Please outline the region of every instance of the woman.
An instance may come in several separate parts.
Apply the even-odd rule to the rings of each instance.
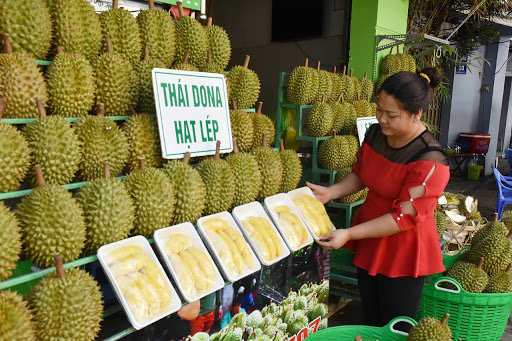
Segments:
[[[383,326],[395,317],[403,315],[415,318],[419,305],[425,276],[444,271],[442,256],[433,213],[437,202],[449,179],[449,169],[445,155],[439,143],[420,121],[422,114],[428,110],[429,100],[432,90],[440,83],[440,74],[433,68],[426,68],[420,73],[400,72],[391,76],[383,83],[378,96],[376,117],[379,123],[371,126],[367,132],[352,171],[341,181],[329,187],[308,184],[318,199],[324,203],[356,192],[366,187],[370,188],[367,198],[356,215],[350,228],[336,230],[319,238],[318,245],[328,249],[336,249],[343,246],[355,251],[354,264],[357,268],[358,282],[365,321],[368,325]]]

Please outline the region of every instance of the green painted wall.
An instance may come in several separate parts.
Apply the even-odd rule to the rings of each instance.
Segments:
[[[350,35],[349,66],[353,70],[355,77],[362,77],[366,71],[369,77],[373,77],[373,73],[376,47],[376,35],[381,34],[405,34],[407,26],[408,0],[353,0],[352,5]],[[389,50],[379,52],[378,61],[383,56],[389,53]],[[386,43],[382,41],[381,45]]]

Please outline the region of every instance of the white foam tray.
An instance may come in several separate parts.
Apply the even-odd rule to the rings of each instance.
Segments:
[[[276,263],[286,257],[290,254],[290,252],[282,237],[280,233],[276,228],[272,221],[268,216],[262,206],[259,202],[253,202],[235,207],[232,212],[234,219],[238,223],[240,228],[248,241],[255,251],[260,261],[263,265],[268,266]],[[281,247],[282,251],[280,255],[269,261],[266,261],[247,230],[241,222],[251,216],[261,217],[267,220],[276,234],[279,240]]]
[[[179,297],[166,274],[162,266],[158,260],[149,243],[145,237],[141,236],[135,236],[102,246],[98,249],[97,256],[108,279],[127,315],[130,322],[135,329],[139,330],[179,310],[182,303]],[[142,322],[136,320],[129,306],[127,301],[110,269],[107,258],[110,253],[116,249],[128,246],[139,246],[145,252],[158,268],[171,293],[171,301],[166,309],[163,310],[152,318]]]
[[[283,237],[284,240],[291,251],[296,251],[305,247],[313,242],[313,237],[298,209],[293,202],[286,193],[281,193],[268,197],[264,198],[265,207],[264,207],[267,213],[271,218]],[[275,213],[273,209],[279,206],[286,206],[290,208],[292,214],[298,217],[299,221],[303,224],[303,227],[307,230],[308,237],[307,241],[295,248],[291,245],[282,227],[279,223],[279,214]]]
[[[224,281],[218,269],[195,228],[190,222],[186,222],[180,224],[156,230],[154,234],[154,238],[157,249],[165,263],[165,265],[170,272],[183,298],[188,302],[192,302],[197,300],[224,287]],[[174,268],[166,251],[166,245],[170,238],[172,238],[173,234],[184,234],[191,238],[193,242],[192,246],[204,252],[214,267],[216,275],[215,283],[209,290],[197,295],[190,297],[186,292],[180,283],[179,278]]]
[[[316,198],[312,191],[309,187],[305,186],[293,190],[288,192],[287,194],[292,201],[293,203],[293,199],[298,197],[304,194],[306,194],[314,198]],[[313,237],[316,240],[320,239],[315,234],[312,229],[309,225],[306,219],[302,214],[297,206],[296,205],[297,210],[301,216],[303,221],[305,222],[308,229],[310,233]],[[336,229],[334,225],[331,221],[332,226],[332,230]]]
[[[247,268],[242,274],[238,274],[235,276],[231,275],[228,270],[224,264],[217,251],[214,247],[205,230],[203,223],[209,219],[214,218],[222,219],[228,222],[228,225],[231,227],[245,239],[237,224],[234,220],[232,216],[229,212],[224,211],[219,213],[199,218],[197,222],[198,227],[198,231],[201,237],[205,242],[206,247],[209,249],[210,253],[214,258],[224,276],[224,278],[231,282],[234,282],[251,274],[261,269],[261,265],[257,257],[249,244],[247,246],[252,256],[253,260],[253,268]]]

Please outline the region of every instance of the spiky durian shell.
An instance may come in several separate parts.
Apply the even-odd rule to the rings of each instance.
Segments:
[[[133,234],[140,234],[150,238],[156,230],[170,225],[174,212],[175,195],[169,179],[160,169],[152,168],[147,168],[143,170],[136,170],[130,173],[124,181],[127,188],[133,200],[135,207],[135,217]]]
[[[446,218],[447,218],[446,214],[441,211],[437,211],[437,209],[434,213],[434,217],[438,234],[440,236],[442,236],[444,234],[446,227]]]
[[[174,225],[185,222],[196,222],[201,216],[206,204],[206,191],[204,183],[198,171],[190,166],[185,164],[180,160],[172,160],[165,164],[162,170],[169,178],[176,194],[175,211],[172,223]]]
[[[441,324],[439,320],[433,317],[426,317],[419,321],[417,325],[409,332],[409,336],[407,337],[407,341],[424,341],[428,340],[445,341],[452,341],[452,333],[449,326],[446,324]]]
[[[122,56],[132,64],[140,60],[141,52],[141,41],[139,29],[136,19],[131,13],[131,12],[123,8],[119,8],[101,12],[99,17],[101,25],[102,35],[102,43],[101,52],[107,52],[107,45],[106,40],[110,39],[112,46],[113,52]]]
[[[350,76],[341,74],[340,78],[342,82],[342,91],[344,95],[344,100],[349,102],[353,101],[356,95],[354,91],[354,87],[352,78]]]
[[[131,197],[121,180],[114,178],[104,179],[96,179],[86,183],[76,195],[77,200],[83,211],[86,225],[86,234],[85,251],[96,253],[97,249],[103,245],[109,244],[128,237],[133,226],[135,210]]]
[[[90,180],[104,177],[104,163],[110,164],[110,171],[113,176],[118,176],[123,170],[129,157],[129,147],[128,140],[124,132],[120,130],[116,123],[110,119],[93,116],[88,116],[77,121],[75,125],[76,133],[80,141],[82,156],[79,166],[78,175],[82,180]]]
[[[200,70],[201,72],[216,73],[220,74],[224,74],[224,68],[222,68],[222,67],[212,63],[206,63]],[[229,95],[228,96],[229,98]]]
[[[138,88],[139,92],[137,98],[137,104],[136,108],[137,112],[144,112],[152,114],[156,113],[153,87],[152,80],[152,68],[165,68],[166,66],[163,62],[157,59],[150,59],[148,60],[143,60],[139,61],[134,64],[134,70],[137,76],[139,85]]]
[[[38,340],[44,341],[49,340],[93,340],[97,337],[102,319],[103,309],[102,295],[98,284],[90,274],[80,268],[70,268],[65,270],[65,278],[57,278],[55,271],[49,274],[33,287],[28,297],[29,304],[33,311],[33,319]]]
[[[40,165],[42,169],[46,182],[50,184],[66,184],[71,182],[76,171],[81,158],[80,151],[80,144],[78,138],[70,124],[63,117],[57,116],[45,116],[28,124],[22,129],[29,144],[32,155],[32,165]],[[28,180],[31,185],[36,186],[35,172],[29,172]]]
[[[332,94],[330,99],[333,101],[337,101],[339,97],[343,90],[343,84],[339,75],[334,73],[330,73],[331,78],[332,82]]]
[[[262,179],[256,158],[252,155],[248,153],[238,153],[236,154],[230,154],[226,159],[232,171],[235,178],[235,195],[233,203],[233,206],[239,206],[256,200],[262,186]]]
[[[2,323],[0,323],[0,340],[5,341],[36,341],[34,326],[31,313],[25,301],[23,301],[23,297],[15,292],[11,292],[10,290],[0,291],[0,314]]]
[[[332,130],[333,125],[334,121],[334,114],[332,108],[326,103],[318,102],[313,105],[306,118],[306,127],[308,131],[308,135],[315,137],[320,137],[328,135]]]
[[[484,270],[478,269],[476,265],[466,262],[462,261],[458,261],[448,268],[446,272],[446,276],[453,278],[459,282],[464,289],[469,292],[476,293],[481,293],[486,287],[488,283],[488,277]]]
[[[29,54],[34,58],[44,60],[50,48],[51,34],[51,28],[50,13],[44,0],[25,1],[11,0],[0,0],[0,32],[9,34],[12,50],[14,53],[23,51]],[[4,45],[0,42],[0,53],[4,53]]]
[[[291,104],[304,105],[312,104],[317,96],[319,85],[319,73],[314,69],[309,67],[299,66],[293,69],[288,79],[287,88],[287,94],[288,100]]]
[[[354,76],[350,76],[351,80],[352,78],[352,82],[354,89],[354,100],[357,99],[359,93],[360,96],[361,94],[361,87],[358,78]]]
[[[48,104],[50,113],[55,115],[59,115],[65,117],[78,117],[87,115],[94,103],[95,89],[96,86],[92,67],[86,59],[78,54],[62,52],[57,54],[48,69],[46,75],[49,98]]]
[[[258,196],[258,200],[262,201],[265,198],[279,193],[283,182],[283,178],[284,168],[279,153],[270,148],[262,147],[258,147],[251,152],[256,157],[261,175],[262,175],[263,183],[261,190]]]
[[[128,160],[128,167],[130,171],[134,170],[138,168],[140,158],[144,158],[147,167],[160,167],[162,163],[162,156],[160,144],[160,140],[158,128],[158,124],[156,118],[148,114],[136,114],[138,115],[131,116],[125,123],[122,129],[126,134],[130,148],[130,154]]]
[[[507,293],[512,292],[512,274],[509,272],[501,272],[490,276],[487,287],[485,288],[483,292],[488,293]]]
[[[380,92],[382,85],[385,81],[391,74],[383,74],[377,81],[375,85],[375,91],[377,95]]]
[[[43,76],[39,67],[35,64],[35,60],[26,53],[17,53],[13,54],[0,54],[0,98],[5,98],[6,104],[3,118],[34,118],[39,116],[36,100],[39,99],[45,103],[48,99],[47,91]]]
[[[399,54],[401,60],[401,64],[403,69],[402,71],[409,71],[415,73],[416,73],[416,62],[413,56],[404,52],[405,53]]]
[[[19,258],[19,254],[21,250],[21,233],[20,228],[14,214],[0,201],[0,281],[3,281],[11,276],[12,272],[16,267],[16,263]]]
[[[333,96],[333,81],[330,73],[324,70],[317,70],[317,72],[319,76],[319,85],[316,98],[315,98],[314,102],[318,102],[322,100],[322,96],[325,96],[325,99],[328,100]]]
[[[176,32],[176,60],[183,61],[186,53],[188,51],[190,54],[188,62],[200,69],[206,63],[208,44],[208,38],[204,27],[196,20],[188,16],[182,16],[174,21]],[[213,59],[213,52],[212,57]]]
[[[356,132],[357,126],[357,113],[354,106],[350,103],[348,102],[344,102],[340,104],[342,104],[344,112],[345,120],[341,133],[346,134],[348,134]]]
[[[355,101],[354,102],[353,104],[356,111],[358,117],[368,117],[372,116],[372,107],[370,103],[366,99],[363,99]]]
[[[209,48],[212,53],[212,63],[218,65],[220,68],[225,69],[229,62],[231,55],[231,45],[229,37],[225,30],[221,27],[216,25],[212,25],[205,28]]]
[[[22,133],[12,125],[6,123],[0,122],[0,192],[8,192],[16,190],[19,186],[24,177],[27,172],[31,159],[29,145]]]
[[[333,111],[333,115],[334,117],[332,129],[333,130],[339,133],[342,129],[344,125],[345,121],[345,112],[344,108],[342,104],[336,101],[332,101],[328,103],[331,107]]]
[[[79,4],[80,6],[81,23],[82,27],[84,36],[85,34],[84,47],[83,45],[84,52],[82,53],[87,59],[92,60],[98,56],[101,46],[102,35],[101,32],[101,25],[99,17],[96,13],[94,8],[89,0],[80,0]]]
[[[24,255],[35,265],[41,268],[46,268],[54,265],[54,254],[60,253],[64,262],[69,262],[78,258],[84,246],[86,228],[82,211],[79,205],[69,192],[59,185],[53,184],[48,184],[43,187],[37,187],[27,196],[19,204],[15,213],[22,230],[22,237]]]
[[[253,121],[254,131],[254,142],[252,148],[253,149],[257,147],[262,145],[262,139],[265,133],[267,137],[265,147],[269,147],[271,146],[275,136],[275,129],[274,122],[267,116],[260,113],[250,114]]]
[[[252,119],[250,114],[243,110],[230,110],[230,117],[232,136],[236,138],[239,151],[243,152],[247,152],[251,150],[255,141],[255,134],[254,123]],[[260,143],[261,145],[261,138]]]
[[[370,79],[366,77],[365,77],[358,79],[361,91],[361,98],[366,99],[369,95],[370,97],[373,95],[374,85],[371,79]]]
[[[168,13],[162,10],[154,9],[148,9],[140,12],[136,18],[141,36],[142,46],[147,46],[149,50],[150,59],[156,59],[160,60],[168,67],[173,64],[175,58],[176,46],[176,38],[175,27]]]
[[[382,61],[381,64],[381,74],[385,75],[388,74],[393,74],[403,70],[402,60],[400,56],[400,54],[395,54],[389,53],[391,54],[386,55]]]
[[[232,170],[227,162],[223,160],[217,160],[213,158],[209,158],[200,162],[196,168],[200,174],[206,189],[206,206],[204,211],[204,215],[208,215],[228,210],[232,207],[233,202],[235,195],[235,178]]]
[[[279,152],[283,166],[283,181],[281,186],[280,191],[285,193],[290,191],[296,188],[302,176],[302,165],[300,160],[297,154],[294,150],[286,149]]]
[[[200,70],[195,66],[191,64],[187,63],[177,63],[172,66],[172,69],[188,71],[194,71],[196,72]]]
[[[230,104],[232,98],[235,99],[238,109],[245,109],[252,108],[259,97],[260,87],[260,81],[258,75],[254,71],[242,66],[235,66],[231,68],[227,77],[229,79],[231,91],[230,92]]]
[[[349,166],[351,161],[350,152],[349,142],[342,136],[335,136],[337,137],[332,137],[322,142],[319,147],[318,154],[318,160],[321,167],[326,169],[333,170],[337,170]]]

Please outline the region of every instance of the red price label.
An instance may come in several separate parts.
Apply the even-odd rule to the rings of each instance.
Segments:
[[[288,341],[302,341],[309,336],[309,329],[313,329],[312,333],[315,333],[318,329],[321,319],[321,317],[316,318],[316,319],[309,323],[309,325],[303,328],[295,335],[291,337]]]

